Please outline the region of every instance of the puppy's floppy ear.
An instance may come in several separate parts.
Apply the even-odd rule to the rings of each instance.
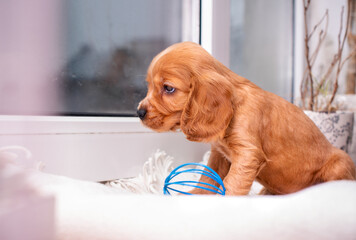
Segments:
[[[192,85],[189,97],[184,109],[183,110],[181,120],[181,129],[186,136],[188,140],[195,141],[203,141],[207,142],[223,136],[233,116],[233,109],[232,100],[233,96],[232,89],[233,89],[232,85],[225,77],[214,71],[213,71],[198,77],[200,78],[193,77],[192,81]]]

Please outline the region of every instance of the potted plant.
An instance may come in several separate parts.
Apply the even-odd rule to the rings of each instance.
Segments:
[[[304,8],[305,44],[305,60],[306,68],[304,72],[300,90],[301,92],[301,106],[305,112],[315,123],[333,145],[346,151],[348,151],[351,144],[354,116],[353,112],[338,111],[340,108],[340,103],[335,100],[339,86],[339,80],[341,71],[347,61],[356,54],[356,46],[351,49],[347,56],[343,56],[346,40],[348,36],[351,16],[351,0],[348,0],[348,7],[345,15],[345,7],[343,6],[341,10],[340,25],[337,37],[337,49],[328,65],[321,70],[316,74],[315,65],[316,60],[320,52],[321,47],[327,37],[327,33],[329,21],[329,11],[327,9],[322,17],[312,28],[309,28],[308,14],[310,10],[311,0],[303,0]],[[346,14],[346,21],[343,19]]]

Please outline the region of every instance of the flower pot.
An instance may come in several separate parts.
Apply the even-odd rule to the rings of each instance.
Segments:
[[[335,100],[339,102],[341,106],[340,110],[346,111],[350,111],[356,113],[356,94],[338,94]],[[356,118],[354,115],[354,127],[353,132],[352,143],[349,149],[348,153],[356,164]]]
[[[349,152],[351,149],[351,143],[353,134],[354,112],[338,111],[335,113],[328,113],[308,111],[304,111],[307,116],[311,119],[326,137],[332,145],[345,151],[345,152]]]

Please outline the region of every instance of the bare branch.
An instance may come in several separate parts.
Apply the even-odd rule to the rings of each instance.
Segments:
[[[319,21],[314,27],[310,34],[309,33],[308,38],[309,40],[317,29],[318,29],[325,19],[328,21],[328,9],[327,9],[324,14],[323,16]]]
[[[309,55],[310,50],[309,47],[309,38],[307,20],[307,12],[310,5],[310,0],[308,0],[306,5],[305,1],[303,2],[304,4],[304,15],[305,35],[305,50],[306,60],[308,72],[307,83],[309,80],[310,88],[310,96],[309,107],[308,105],[309,110],[313,110],[314,106],[314,90],[312,72],[312,68]]]
[[[321,46],[325,39],[327,35],[327,32],[329,20],[328,10],[327,9],[323,18],[327,19],[326,20],[326,23],[324,31],[322,28],[319,34],[319,37],[317,46],[313,53],[312,52],[311,59],[311,64],[313,65],[315,62],[319,52]]]
[[[323,20],[326,19],[325,30],[321,29],[319,36],[318,43],[316,48],[312,54],[311,59],[311,68],[313,68],[313,66],[316,60],[320,50],[320,48],[325,39],[327,35],[328,24],[329,22],[329,17],[328,10],[326,10],[324,15],[322,19],[314,28],[315,29],[320,26]],[[303,85],[306,77],[307,77],[308,69],[309,68],[306,68],[303,74],[303,79],[302,83]],[[314,96],[318,96],[320,90],[323,84],[319,83],[317,89],[316,88],[317,93],[314,94]],[[305,91],[308,89],[304,88],[303,91]],[[304,92],[304,96],[306,95]],[[312,34],[308,35],[311,36],[311,35]]]
[[[332,95],[328,103],[328,105],[327,107],[329,112],[331,109],[331,105],[335,97],[336,93],[338,89],[338,80],[341,70],[341,66],[343,66],[344,61],[342,61],[342,54],[347,37],[349,28],[348,26],[349,26],[351,12],[351,8],[349,7],[347,12],[346,25],[346,26],[343,38],[341,42],[341,37],[343,22],[344,7],[343,7],[341,12],[340,29],[338,36],[338,63],[337,70],[335,78],[333,90]],[[351,0],[348,0],[348,6],[350,6]]]
[[[331,105],[335,97],[339,84],[339,77],[341,70],[345,64],[351,57],[356,55],[356,46],[352,49],[345,59],[342,58],[342,55],[347,37],[350,29],[351,8],[349,7],[347,13],[346,26],[344,31],[344,15],[345,7],[343,6],[341,11],[337,50],[326,72],[319,81],[313,78],[313,66],[316,61],[322,45],[326,37],[329,21],[328,9],[310,33],[308,33],[307,14],[310,6],[311,0],[303,0],[304,8],[305,39],[305,46],[306,68],[303,74],[302,82],[300,88],[303,106],[305,108],[305,100],[309,91],[310,96],[309,103],[307,107],[309,110],[318,111],[318,97],[321,90],[330,82],[331,83],[330,77],[336,66],[336,74],[331,88],[332,94],[327,104],[326,109],[321,109],[331,111]],[[310,49],[309,42],[317,30],[320,29],[317,44],[312,54],[310,56]],[[325,21],[325,30],[321,27]],[[348,0],[348,6],[351,5],[351,0]]]
[[[320,92],[320,91],[325,84],[326,80],[329,79],[330,76],[339,59],[340,56],[337,54],[335,54],[331,63],[328,69],[324,75],[321,79],[320,83],[319,83],[317,88],[316,89],[315,95],[318,96]]]
[[[306,0],[303,0],[304,6],[306,11],[309,7],[311,2],[311,0],[307,0],[307,2],[304,1]]]
[[[348,56],[342,61],[340,69],[342,69],[345,63],[352,57],[356,54],[356,45],[350,52]]]

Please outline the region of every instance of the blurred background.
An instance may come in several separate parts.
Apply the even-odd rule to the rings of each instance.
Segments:
[[[188,20],[200,15],[200,9],[191,9],[191,1],[139,0],[124,1],[68,0],[35,0],[30,2],[22,0],[7,1],[1,0],[0,4],[1,28],[0,60],[1,65],[0,92],[0,114],[67,115],[96,116],[135,116],[137,103],[146,95],[145,75],[148,65],[154,56],[171,44],[187,40],[194,40],[187,32],[191,27]],[[230,24],[231,34],[219,38],[230,38],[229,54],[230,68],[239,74],[248,78],[267,90],[274,92],[291,101],[292,93],[293,1],[275,0],[267,2],[259,0],[248,1],[237,0],[230,3],[230,10],[226,14],[231,16]]]
[[[111,116],[135,116],[137,103],[146,95],[145,75],[147,67],[154,56],[170,45],[182,41],[193,41],[203,43],[201,31],[205,23],[201,22],[202,4],[208,1],[172,0],[138,0],[124,1],[106,0],[102,1],[90,0],[34,0],[30,2],[23,0],[1,1],[0,0],[0,103],[0,114],[4,115],[19,114],[50,115]],[[272,0],[267,2],[262,0],[232,0],[227,2],[227,8],[217,16],[209,16],[212,19],[227,15],[228,21],[217,27],[228,28],[227,34],[213,37],[219,40],[227,38],[228,46],[222,46],[229,57],[225,62],[233,71],[249,79],[261,87],[293,102],[298,94],[299,84],[304,65],[299,70],[295,62],[303,58],[301,51],[295,50],[298,42],[303,41],[303,36],[296,36],[296,26],[304,25],[296,15],[297,0]],[[321,59],[315,68],[322,69],[324,58],[328,61],[332,56],[331,51],[336,47],[341,8],[347,1],[326,1],[314,0],[309,18],[315,22],[320,18],[326,8],[333,9],[330,13],[329,32]],[[340,83],[340,93],[346,92],[346,84]]]
[[[87,0],[46,1],[40,0],[29,2],[16,0],[11,2],[1,1],[2,34],[1,55],[2,65],[3,69],[0,88],[3,103],[0,109],[0,114],[36,113],[40,111],[45,114],[58,115],[133,115],[138,102],[145,94],[145,86],[144,82],[146,70],[152,58],[163,49],[174,43],[181,41],[181,33],[182,5],[180,0],[171,1],[157,0],[147,1],[143,0],[125,1],[107,0],[103,1]],[[29,101],[37,101],[26,95],[31,94],[35,97],[39,94],[45,95],[45,104],[29,103]],[[32,92],[32,84],[37,85],[36,90]],[[34,70],[29,75],[25,72]],[[19,105],[26,105],[25,110]],[[21,86],[15,86],[21,81]]]

